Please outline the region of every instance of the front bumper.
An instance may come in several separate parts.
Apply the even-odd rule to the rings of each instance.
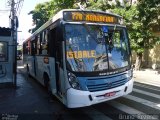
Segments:
[[[68,108],[72,108],[88,106],[99,103],[114,99],[128,94],[132,92],[133,86],[133,80],[134,82],[133,77],[132,79],[122,86],[121,86],[107,90],[100,91],[96,92],[82,91],[71,88],[67,90],[67,106]],[[104,95],[104,94],[109,93],[111,92],[116,92],[116,94],[112,96],[107,97],[105,96]]]

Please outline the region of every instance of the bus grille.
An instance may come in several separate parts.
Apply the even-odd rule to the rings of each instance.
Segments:
[[[108,81],[102,84],[95,84],[97,85],[93,84],[94,85],[90,84],[88,85],[87,83],[87,87],[90,92],[92,92],[106,90],[120,86],[124,85],[127,81],[126,77],[125,79],[118,80],[113,82],[108,82]]]

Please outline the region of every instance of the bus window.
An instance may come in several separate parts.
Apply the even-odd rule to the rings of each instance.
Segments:
[[[37,55],[40,55],[42,52],[41,44],[42,38],[42,32],[39,36],[38,34],[37,45]]]
[[[104,34],[102,33],[102,29],[100,29],[104,26],[87,25],[89,26],[75,25],[67,25],[65,26],[66,36],[66,53],[68,62],[70,65],[69,70],[71,67],[71,70],[81,72],[99,71],[108,70],[119,69],[117,68],[125,67],[129,65],[129,54],[125,54],[128,52],[127,43],[127,39],[125,35],[126,34],[124,28],[118,27],[114,30],[114,28],[112,27],[108,27],[108,33]],[[88,37],[86,36],[91,36],[89,37],[90,42],[85,42],[88,41]]]
[[[41,44],[42,48],[42,54],[44,55],[48,55],[48,30],[47,30],[43,32],[42,36],[42,40]]]
[[[56,43],[56,30],[57,30],[55,27],[53,30],[52,28],[49,32],[49,38],[48,36],[49,40],[49,44],[53,46],[51,47],[49,47],[49,53],[51,57],[55,57],[55,53],[56,47],[55,49]]]
[[[31,54],[30,51],[30,47],[31,49],[30,44],[30,40],[26,41],[28,42],[23,43],[23,54],[26,55],[30,55]]]
[[[31,42],[31,55],[36,55],[37,53],[37,41],[36,43],[37,39],[36,41],[37,36],[34,41],[33,39]]]

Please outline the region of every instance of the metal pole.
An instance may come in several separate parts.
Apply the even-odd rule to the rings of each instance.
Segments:
[[[12,37],[13,43],[12,41],[13,47],[13,74],[14,72],[13,77],[13,83],[16,88],[17,83],[17,79],[16,81],[17,77],[17,62],[16,58],[17,46],[17,38],[16,29],[17,31],[15,24],[15,1],[13,0],[11,0],[11,23]]]

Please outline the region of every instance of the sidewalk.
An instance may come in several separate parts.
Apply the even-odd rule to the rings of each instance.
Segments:
[[[150,69],[143,69],[139,71],[133,71],[133,76],[135,81],[138,82],[142,83],[156,86],[160,87],[160,69],[156,70]]]

